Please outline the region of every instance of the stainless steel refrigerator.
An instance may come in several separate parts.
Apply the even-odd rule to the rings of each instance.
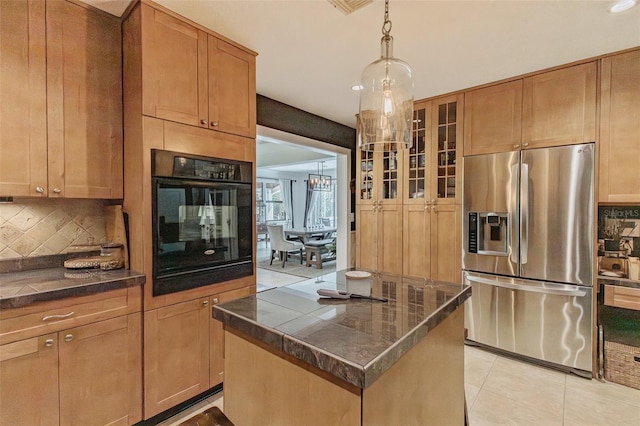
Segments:
[[[484,345],[590,376],[592,371],[594,210],[594,144],[576,145],[464,157],[463,228],[463,265],[465,282],[472,286],[472,296],[466,310],[466,324],[469,340]]]

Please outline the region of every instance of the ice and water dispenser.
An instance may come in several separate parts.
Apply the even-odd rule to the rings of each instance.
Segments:
[[[491,255],[508,255],[508,212],[469,212],[468,222],[468,252],[473,253]]]

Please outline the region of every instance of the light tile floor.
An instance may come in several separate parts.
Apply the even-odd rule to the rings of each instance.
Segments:
[[[587,379],[504,357],[478,348],[465,346],[465,390],[471,426],[499,425],[534,426],[640,426],[640,391],[613,383]],[[223,396],[219,394],[160,424],[164,426],[174,426],[212,406],[223,408]],[[258,269],[258,283],[273,287],[285,285],[305,279],[283,273]]]

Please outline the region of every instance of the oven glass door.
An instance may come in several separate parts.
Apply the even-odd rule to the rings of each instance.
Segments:
[[[251,184],[185,181],[180,179],[162,178],[154,178],[154,252],[154,275],[159,278],[164,275],[209,268],[219,265],[231,264],[243,261],[251,261],[253,230],[251,206],[252,196]]]

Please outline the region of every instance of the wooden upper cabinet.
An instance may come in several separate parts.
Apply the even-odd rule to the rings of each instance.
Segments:
[[[45,30],[45,5],[43,0],[0,1],[0,65],[2,69],[0,78],[0,195],[25,196],[46,196],[47,184],[47,144]]]
[[[207,94],[207,34],[187,23],[153,8],[146,4],[142,4],[142,82],[143,114],[167,120],[179,122],[195,126],[208,127]]]
[[[208,39],[208,91],[209,127],[223,132],[254,138],[256,137],[256,95],[255,56],[209,34]]]
[[[522,134],[522,79],[470,91],[465,93],[464,108],[464,156],[511,151],[519,149],[521,144]]]
[[[640,170],[638,166],[640,159],[640,49],[630,52],[602,59],[601,102],[601,108],[599,175],[599,202],[640,202]]]
[[[102,12],[96,11],[65,1],[47,2],[47,103],[49,196],[79,198],[123,198],[122,152],[123,148],[122,119],[122,65],[120,19]]]
[[[143,114],[167,120],[252,138],[256,135],[256,116],[255,55],[218,38],[184,21],[146,4],[142,4],[142,82]]]
[[[523,82],[523,104],[522,149],[594,142],[596,138],[596,82],[597,68],[596,61],[575,66],[564,68],[525,78]]]

